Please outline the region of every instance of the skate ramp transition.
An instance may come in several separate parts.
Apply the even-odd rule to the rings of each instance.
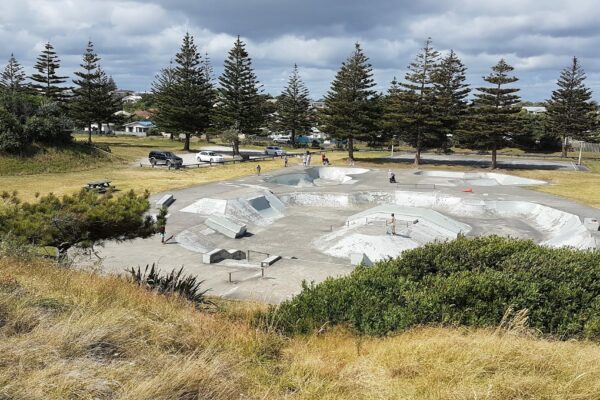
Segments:
[[[540,244],[556,247],[567,246],[582,249],[596,248],[596,242],[594,238],[578,216],[558,209],[536,203],[521,201],[490,200],[468,199],[437,193],[399,191],[395,193],[395,204],[410,207],[423,207],[432,209],[459,217],[486,218],[511,218],[529,221],[548,238]]]
[[[471,231],[471,227],[468,225],[448,217],[436,211],[429,209],[414,207],[408,207],[389,204],[384,204],[353,215],[347,218],[347,222],[348,226],[363,224],[368,224],[370,220],[381,220],[390,219],[392,212],[398,222],[404,222],[410,224],[420,224],[425,226],[438,233],[438,235],[448,238],[455,238],[460,234],[466,234]]]
[[[288,206],[345,208],[362,207],[366,204],[389,204],[411,208],[430,209],[454,217],[477,218],[485,222],[485,219],[516,219],[528,222],[546,238],[541,244],[556,247],[566,246],[581,249],[589,249],[597,247],[595,239],[577,215],[541,204],[524,201],[494,200],[484,200],[458,197],[437,192],[422,192],[404,191],[382,192],[366,192],[343,193],[296,192],[283,194],[279,197]]]
[[[432,171],[418,171],[414,173],[416,175],[424,177],[448,179],[452,182],[457,183],[463,183],[474,186],[483,186],[512,185],[517,186],[522,185],[526,186],[531,185],[543,185],[548,183],[544,181],[509,175],[487,172],[466,172],[448,171],[434,170]]]
[[[252,223],[258,225],[267,225],[284,216],[286,207],[277,196],[268,191],[261,191],[248,194],[244,197],[229,199],[201,198],[180,211],[209,217],[217,215],[225,216],[232,222],[238,224],[245,224]]]
[[[370,170],[362,168],[340,167],[312,167],[299,172],[277,175],[266,179],[267,182],[283,185],[299,187],[324,186],[346,184],[353,184],[357,182],[352,176],[362,174]]]

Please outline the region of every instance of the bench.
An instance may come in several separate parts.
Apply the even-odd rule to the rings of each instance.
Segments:
[[[217,215],[212,215],[206,220],[205,224],[210,228],[228,237],[235,239],[243,236],[246,232],[246,225],[240,224],[233,221],[223,216]]]

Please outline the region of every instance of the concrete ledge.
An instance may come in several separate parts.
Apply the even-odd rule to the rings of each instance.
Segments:
[[[212,215],[205,222],[207,226],[216,231],[226,236],[234,239],[243,236],[246,232],[246,225],[240,224],[233,221],[223,216],[216,215]]]
[[[241,260],[246,259],[246,253],[240,250],[234,249],[227,250],[223,249],[219,249],[217,248],[207,253],[203,253],[202,260],[204,264],[210,264],[217,263],[226,259]]]
[[[165,194],[164,196],[159,199],[156,203],[157,208],[168,207],[173,203],[175,199],[174,198],[172,194]]]
[[[261,267],[264,267],[262,268],[269,266],[273,264],[277,261],[281,259],[281,256],[275,255],[273,256],[271,256],[261,261]]]

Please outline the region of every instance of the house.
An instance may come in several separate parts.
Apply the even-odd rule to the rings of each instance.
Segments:
[[[326,108],[325,107],[325,102],[323,101],[314,101],[310,103],[310,105],[313,109],[317,109],[317,110]]]
[[[546,112],[547,111],[546,107],[540,106],[526,106],[521,108],[524,110],[529,114],[541,114]]]
[[[129,135],[142,136],[146,136],[148,132],[152,129],[156,127],[151,121],[147,120],[140,120],[142,121],[137,121],[129,123],[123,126],[125,129],[124,134]]]
[[[122,98],[122,101],[125,103],[134,103],[139,101],[143,98],[142,97],[138,95],[132,94],[133,95],[129,95]]]
[[[111,134],[115,129],[115,124],[111,123],[102,123],[101,129],[101,133],[106,134]],[[98,133],[98,123],[92,123],[91,126],[92,133]],[[88,128],[86,125],[84,128],[84,132],[88,132]]]
[[[151,119],[154,115],[155,113],[152,111],[154,110],[137,110],[133,112],[133,117],[142,119],[143,120],[147,120]]]

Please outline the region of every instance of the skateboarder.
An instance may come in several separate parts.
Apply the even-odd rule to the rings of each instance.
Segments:
[[[391,214],[391,218],[387,223],[387,225],[389,225],[391,229],[391,233],[394,237],[396,234],[396,219],[394,213]]]
[[[261,167],[259,163],[256,168],[257,174],[259,177],[261,172]]]

